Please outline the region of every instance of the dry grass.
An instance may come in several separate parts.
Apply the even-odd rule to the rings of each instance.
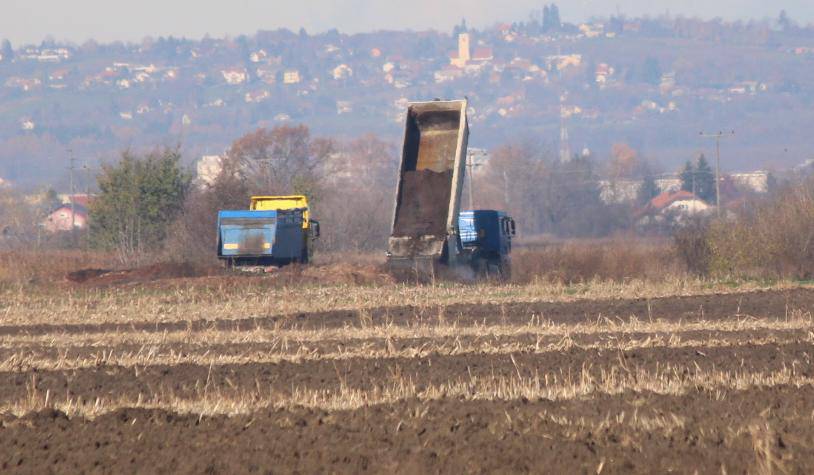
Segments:
[[[233,391],[226,393],[209,389],[209,383],[199,389],[196,398],[180,398],[168,391],[136,398],[94,399],[72,398],[58,399],[48,391],[44,394],[36,389],[36,379],[29,384],[29,394],[22,400],[8,401],[0,407],[0,413],[22,415],[47,408],[58,409],[72,416],[94,417],[122,408],[162,409],[183,414],[230,415],[248,414],[266,409],[305,407],[331,411],[344,411],[407,400],[430,401],[442,400],[481,401],[539,400],[560,401],[630,393],[678,396],[697,391],[707,393],[711,399],[724,400],[730,392],[782,386],[797,388],[814,385],[814,379],[790,368],[767,372],[725,371],[715,369],[687,371],[685,367],[666,365],[655,370],[617,366],[602,370],[598,375],[587,368],[577,374],[546,373],[530,376],[494,376],[457,378],[442,384],[416,385],[409,378],[394,376],[385,384],[371,384],[371,389],[356,389],[341,385],[338,390],[298,388],[285,392],[266,391],[260,388],[237,393]]]
[[[179,322],[209,320],[243,320],[250,318],[336,310],[352,310],[409,306],[421,309],[435,309],[438,305],[555,302],[571,302],[584,299],[654,298],[671,296],[704,295],[741,292],[770,288],[757,282],[744,283],[734,288],[729,283],[715,283],[694,279],[680,279],[657,281],[595,281],[579,284],[553,283],[538,281],[522,285],[504,285],[482,284],[474,285],[450,284],[431,286],[397,285],[354,285],[270,287],[262,279],[210,277],[201,279],[176,281],[163,286],[140,286],[105,289],[36,289],[20,286],[0,290],[0,323],[8,325],[61,324],[84,323]],[[771,289],[800,288],[799,283],[781,282],[771,285]]]
[[[677,257],[671,242],[664,240],[646,240],[633,238],[631,239],[575,240],[564,242],[542,243],[532,243],[516,249],[512,257],[512,266],[513,280],[523,283],[541,280],[564,283],[575,283],[605,280],[620,282],[636,280],[661,281],[687,277],[685,268]]]
[[[123,351],[110,347],[94,351],[90,355],[71,357],[77,347],[62,347],[56,356],[43,356],[31,351],[20,350],[0,361],[0,371],[8,372],[49,371],[62,371],[109,366],[124,367],[174,366],[188,364],[208,367],[226,365],[300,363],[308,361],[379,360],[386,362],[390,360],[468,355],[493,356],[508,356],[516,354],[537,355],[575,350],[619,353],[645,349],[720,348],[756,347],[774,345],[780,346],[795,343],[814,344],[814,333],[793,334],[780,337],[744,338],[737,334],[722,338],[698,339],[685,339],[675,336],[651,336],[644,338],[612,338],[605,341],[581,343],[578,339],[567,337],[547,343],[538,337],[534,343],[482,340],[464,343],[458,339],[442,343],[430,342],[412,343],[394,339],[374,343],[366,342],[351,346],[337,345],[333,351],[326,351],[322,348],[313,348],[302,342],[289,343],[282,339],[276,339],[265,349],[226,354],[218,353],[206,347],[190,351],[178,351],[171,345],[144,345],[136,351]]]
[[[50,250],[46,252],[16,250],[0,252],[0,289],[14,287],[26,286],[32,284],[42,284],[46,285],[63,281],[66,274],[82,269],[93,268],[113,268],[118,263],[113,255],[103,253],[72,250]]]
[[[499,356],[518,353],[537,354],[573,350],[607,350],[617,352],[648,348],[712,348],[814,342],[814,321],[809,313],[794,311],[785,319],[738,318],[710,321],[676,322],[631,318],[625,321],[603,318],[588,322],[570,324],[554,323],[532,317],[526,325],[483,325],[459,326],[453,322],[399,326],[387,323],[374,325],[361,320],[359,326],[324,329],[249,329],[155,332],[121,330],[117,332],[4,336],[0,338],[0,348],[15,350],[0,362],[0,371],[61,370],[96,367],[107,365],[124,367],[179,364],[216,365],[257,363],[264,364],[326,360],[418,358],[432,355],[445,356],[476,354]],[[764,337],[751,336],[756,332],[762,332]],[[126,352],[122,347],[139,348]],[[227,350],[213,350],[214,345]]]

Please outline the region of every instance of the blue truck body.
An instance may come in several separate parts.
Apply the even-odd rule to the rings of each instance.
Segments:
[[[246,210],[227,210],[219,211],[217,225],[218,245],[218,258],[225,260],[230,265],[248,264],[253,265],[263,265],[284,264],[302,260],[304,255],[305,232],[303,228],[303,210],[299,209],[285,210],[254,211]]]
[[[512,237],[516,234],[516,228],[514,220],[503,211],[489,210],[468,210],[459,212],[458,225],[462,255],[466,256],[477,274],[506,278],[510,277],[510,257]]]

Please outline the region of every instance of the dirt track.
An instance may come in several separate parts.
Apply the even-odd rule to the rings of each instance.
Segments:
[[[693,473],[755,473],[766,471],[809,473],[814,469],[814,324],[814,293],[810,289],[717,296],[483,306],[455,305],[443,308],[382,308],[363,313],[342,311],[214,322],[192,319],[185,323],[0,326],[0,400],[5,408],[0,427],[0,470],[16,472],[138,471],[155,472],[392,472],[407,473],[448,472]]]

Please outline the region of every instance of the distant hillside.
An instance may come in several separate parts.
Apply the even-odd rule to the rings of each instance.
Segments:
[[[727,142],[725,168],[740,169],[787,166],[813,157],[814,135],[808,132],[814,119],[814,28],[797,26],[785,16],[774,22],[728,23],[669,17],[653,19],[612,18],[574,26],[552,17],[513,24],[500,24],[486,30],[467,30],[463,24],[452,32],[386,32],[346,35],[335,31],[315,36],[283,30],[258,32],[254,35],[196,41],[173,38],[148,39],[138,44],[55,44],[14,47],[5,41],[0,49],[0,178],[28,186],[64,179],[69,148],[81,163],[109,159],[122,149],[181,143],[187,159],[220,152],[235,138],[256,127],[292,122],[305,122],[318,134],[352,137],[370,132],[399,141],[401,115],[408,100],[467,96],[471,100],[472,146],[490,148],[512,138],[533,137],[558,150],[561,123],[568,129],[569,145],[575,152],[588,148],[600,159],[609,154],[612,143],[626,142],[670,170],[712,144],[699,138],[699,131],[736,130],[735,138]]]

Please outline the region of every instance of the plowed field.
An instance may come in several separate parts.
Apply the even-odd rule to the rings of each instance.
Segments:
[[[93,295],[68,306],[52,302],[54,318],[29,318],[49,305],[0,307],[0,468],[2,472],[327,473],[453,473],[476,472],[525,473],[812,473],[814,466],[814,290],[799,288],[756,292],[632,298],[492,298],[493,302],[459,302],[326,308],[288,308],[277,301],[262,312],[256,301],[242,310],[237,301],[221,319],[205,310],[217,301],[179,303],[165,296],[152,297],[150,309],[140,307],[140,300],[116,294]]]

